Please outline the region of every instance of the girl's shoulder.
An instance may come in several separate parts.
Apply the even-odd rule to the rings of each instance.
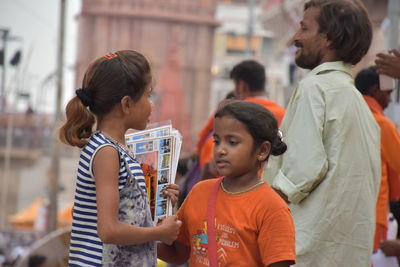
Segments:
[[[208,179],[200,181],[192,187],[194,188],[192,189],[197,188],[208,188],[210,187],[219,181],[220,178],[214,178],[212,179]]]
[[[108,145],[115,146],[111,141],[106,138],[99,132],[94,132],[91,136],[88,141],[88,144],[82,149],[96,149],[101,147],[105,145]]]
[[[113,143],[105,137],[99,132],[94,132],[89,139],[87,145],[83,147],[82,152],[82,153],[87,154],[95,154],[101,149],[106,146],[110,146],[113,147],[119,152],[118,146]]]
[[[253,196],[253,199],[256,199],[261,203],[269,207],[270,208],[272,207],[278,209],[282,208],[286,208],[289,206],[288,205],[276,191],[269,185],[265,183],[265,184],[259,188],[261,189],[255,192],[257,196]]]
[[[92,135],[89,139],[87,144],[82,149],[80,155],[80,160],[86,161],[91,165],[93,164],[93,160],[95,156],[99,154],[99,153],[103,148],[108,147],[112,147],[116,150],[118,154],[118,158],[120,157],[120,153],[118,149],[115,145],[105,138],[100,134],[95,132]]]
[[[203,180],[195,184],[191,190],[192,194],[196,194],[199,193],[204,194],[202,193],[210,192],[211,188],[218,182],[220,178],[215,178],[211,179]]]

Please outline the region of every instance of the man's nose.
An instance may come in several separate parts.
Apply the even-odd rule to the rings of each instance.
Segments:
[[[299,30],[297,30],[294,34],[291,39],[291,43],[294,44],[297,42],[298,42],[299,38]]]

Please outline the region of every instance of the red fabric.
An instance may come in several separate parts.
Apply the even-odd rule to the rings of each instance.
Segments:
[[[393,202],[395,202],[400,201],[400,175],[395,172],[392,168],[388,167],[388,172],[389,192],[389,200]]]
[[[218,190],[222,181],[222,177],[220,179],[216,181],[215,185],[212,187],[208,202],[207,213],[207,223],[208,245],[208,255],[210,262],[210,266],[213,267],[218,267],[217,254],[216,234],[215,229],[215,220],[216,206],[216,202]]]
[[[253,102],[263,106],[271,112],[272,112],[278,122],[278,125],[280,125],[285,113],[285,109],[274,102],[270,100],[262,98],[249,97],[244,100],[245,101]]]
[[[380,246],[380,242],[387,239],[387,227],[383,225],[379,224],[376,224],[375,234],[374,239],[374,244],[373,251],[376,251]]]
[[[206,141],[209,135],[213,130],[214,115],[208,119],[208,120],[206,124],[200,132],[199,135],[198,141],[196,146],[199,152]]]

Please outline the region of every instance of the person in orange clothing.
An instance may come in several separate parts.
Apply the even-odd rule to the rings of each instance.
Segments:
[[[245,60],[234,66],[230,73],[230,77],[233,81],[235,86],[234,88],[235,98],[237,99],[256,103],[261,105],[268,109],[274,115],[280,125],[285,112],[285,109],[267,98],[265,88],[266,80],[265,69],[263,65],[254,60]],[[197,146],[199,157],[200,168],[202,169],[202,178],[211,178],[216,177],[215,167],[212,163],[213,147],[214,147],[212,134],[213,116],[207,122],[201,133],[200,131],[199,140]]]
[[[387,227],[389,207],[389,194],[393,200],[399,200],[400,196],[399,188],[395,187],[391,187],[388,185],[398,183],[400,171],[400,136],[393,122],[384,115],[383,111],[389,104],[391,100],[390,97],[392,90],[381,91],[379,85],[379,76],[376,67],[369,67],[359,72],[355,79],[355,85],[362,94],[372,113],[381,129],[381,172],[382,172],[380,188],[376,208],[376,227],[374,245],[374,250],[378,249],[381,241],[386,240]]]

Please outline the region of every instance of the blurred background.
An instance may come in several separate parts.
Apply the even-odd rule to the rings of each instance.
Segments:
[[[294,50],[291,44],[291,37],[297,29],[303,10],[304,0],[61,0],[0,0],[0,9],[0,201],[0,266],[25,266],[29,253],[46,251],[46,246],[59,249],[60,255],[54,255],[53,267],[57,260],[65,258],[65,248],[69,245],[63,229],[71,224],[71,211],[79,150],[60,145],[55,134],[64,116],[65,105],[79,87],[86,67],[94,59],[111,51],[133,49],[142,52],[151,62],[154,74],[155,94],[152,121],[171,120],[174,127],[184,135],[182,156],[194,153],[198,133],[217,105],[234,86],[228,74],[235,64],[245,59],[254,58],[265,65],[268,79],[267,90],[269,98],[285,107],[296,82],[307,72],[294,66]],[[373,64],[376,53],[398,47],[400,0],[363,0],[368,9],[374,25],[374,39],[368,55],[354,68],[354,74],[362,68]],[[399,90],[397,86],[392,95],[393,101],[386,114],[399,126]],[[47,255],[49,264],[52,256]],[[58,266],[64,266],[61,260]]]

